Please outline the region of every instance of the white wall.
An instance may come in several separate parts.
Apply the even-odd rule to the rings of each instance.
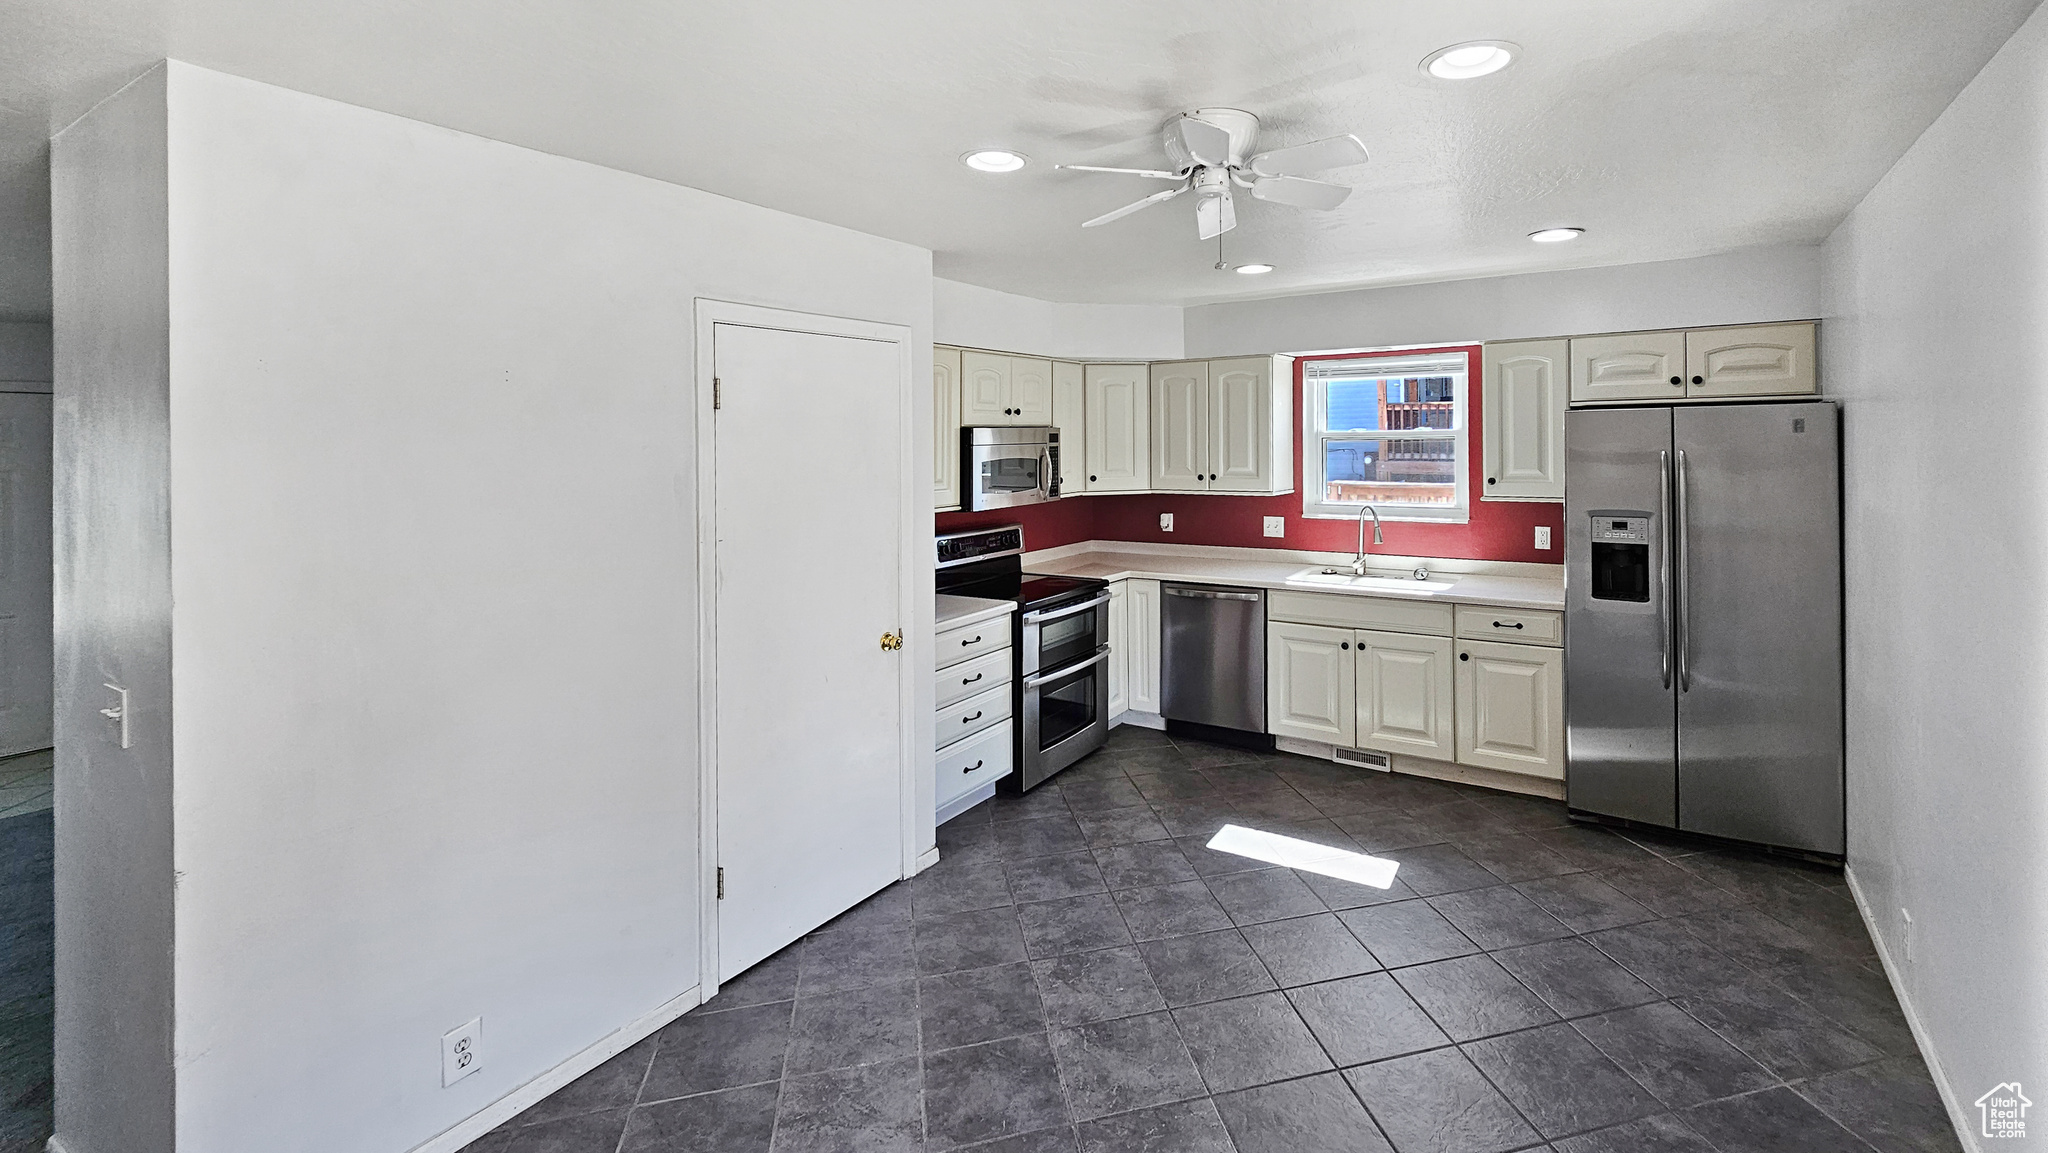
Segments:
[[[1408,346],[1812,318],[1820,314],[1819,249],[1808,245],[1752,249],[1691,259],[1358,290],[1207,305],[1187,308],[1185,354],[1192,358],[1265,353]]]
[[[0,322],[0,385],[9,391],[48,391],[52,378],[52,332],[50,323],[34,321]]]
[[[171,752],[171,600],[167,482],[169,475],[165,73],[147,72],[52,141],[54,338],[62,373],[53,398],[53,453],[55,653],[56,1119],[72,1153],[168,1150],[171,1142],[173,1086],[173,872]],[[113,703],[106,682],[130,689],[132,748],[120,749],[117,729],[96,711]]]
[[[1120,305],[1050,302],[960,282],[934,279],[933,338],[938,343],[1067,359],[1179,360],[1182,356],[1183,310],[1176,305]]]
[[[1945,1088],[1975,1129],[1973,1100],[2003,1080],[2048,1087],[2048,607],[2040,582],[2048,566],[2048,516],[2037,488],[2048,459],[2048,9],[2035,14],[1826,242],[1825,382],[1844,407],[1849,865]],[[1915,928],[1909,964],[1900,909],[1910,909]]]
[[[700,193],[174,63],[168,65],[171,561],[176,649],[176,1147],[208,1153],[400,1153],[697,986],[693,300],[701,296],[909,325],[926,356],[932,291],[929,252]],[[484,1018],[482,1071],[442,1089],[438,1037],[477,1014]],[[98,1143],[66,1125],[69,1153],[139,1153],[162,1145]],[[74,1082],[59,1087],[75,1114],[123,1088]],[[917,411],[912,444],[930,445],[928,400]],[[928,660],[928,630],[915,622],[909,659]]]

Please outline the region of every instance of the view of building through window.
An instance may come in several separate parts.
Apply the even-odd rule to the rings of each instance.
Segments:
[[[1462,377],[1444,376],[1388,377],[1325,380],[1323,464],[1324,502],[1451,506],[1458,502],[1457,472],[1459,443],[1455,436],[1460,406],[1457,395]],[[1359,433],[1419,432],[1438,434],[1424,437],[1360,437]]]

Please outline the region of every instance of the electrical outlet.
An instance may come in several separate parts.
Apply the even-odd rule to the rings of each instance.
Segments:
[[[1905,963],[1910,966],[1914,961],[1914,951],[1915,939],[1913,920],[1909,911],[1903,907],[1899,910],[1902,924],[1902,949]]]
[[[1161,513],[1159,519],[1159,526],[1161,531],[1170,532],[1174,531],[1174,514],[1170,513]]]
[[[479,1017],[446,1033],[442,1038],[443,1084],[445,1088],[480,1069],[480,1021]]]
[[[1285,529],[1285,521],[1283,516],[1265,516],[1263,520],[1263,532],[1265,537],[1272,538],[1279,538],[1284,537]]]
[[[1547,526],[1537,526],[1534,530],[1534,547],[1539,550],[1549,550],[1552,546],[1551,528]]]

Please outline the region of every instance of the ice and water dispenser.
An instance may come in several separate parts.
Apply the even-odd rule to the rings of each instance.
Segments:
[[[1589,515],[1592,522],[1590,541],[1591,598],[1595,600],[1647,603],[1650,599],[1651,580],[1650,575],[1651,513],[1634,510],[1593,510]]]

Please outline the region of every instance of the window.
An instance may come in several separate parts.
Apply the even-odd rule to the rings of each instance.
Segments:
[[[1304,516],[1329,518],[1356,518],[1362,505],[1370,504],[1386,518],[1464,523],[1468,520],[1467,393],[1470,353],[1459,351],[1306,362],[1304,369]]]

